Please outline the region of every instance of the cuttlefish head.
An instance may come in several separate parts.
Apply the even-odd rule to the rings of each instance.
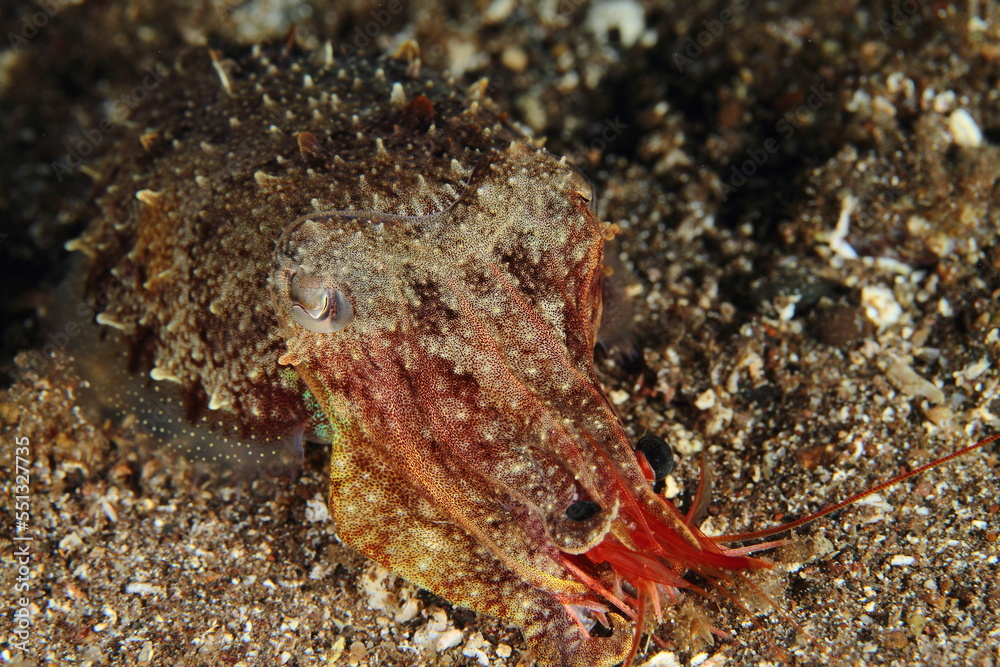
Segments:
[[[333,427],[330,506],[342,540],[395,572],[453,602],[518,624],[543,665],[610,665],[622,660],[630,644],[626,621],[605,637],[588,632],[594,611],[603,620],[607,605],[571,560],[598,547],[621,521],[624,505],[659,502],[636,463],[636,455],[594,375],[593,350],[601,312],[602,251],[609,230],[595,217],[591,185],[576,168],[549,154],[515,143],[480,166],[453,206],[430,216],[404,216],[351,212],[321,212],[293,222],[277,243],[272,274],[273,304],[288,349],[281,362],[294,365],[329,418]]]

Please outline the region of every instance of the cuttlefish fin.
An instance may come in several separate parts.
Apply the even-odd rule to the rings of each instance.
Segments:
[[[59,340],[62,351],[70,356],[77,374],[84,382],[77,386],[77,402],[99,423],[107,419],[118,421],[140,442],[148,442],[155,447],[165,447],[194,462],[214,463],[241,476],[294,477],[301,467],[307,424],[292,426],[279,432],[266,432],[245,427],[235,416],[222,409],[209,409],[193,420],[185,404],[181,385],[167,377],[158,377],[156,370],[146,373],[130,371],[126,362],[133,344],[131,333],[115,327],[113,319],[94,312],[84,299],[82,269],[76,269],[60,290],[59,295],[47,309],[44,322],[53,340]]]

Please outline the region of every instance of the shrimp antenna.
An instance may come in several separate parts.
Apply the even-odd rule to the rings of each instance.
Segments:
[[[807,516],[775,527],[751,532],[716,536],[710,538],[717,543],[737,542],[766,537],[787,531],[809,523],[879,492],[886,488],[899,483],[996,441],[1000,439],[1000,432],[968,446],[881,483]]]

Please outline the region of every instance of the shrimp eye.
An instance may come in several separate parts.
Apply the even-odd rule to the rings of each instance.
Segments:
[[[642,452],[654,473],[654,479],[658,481],[663,480],[673,470],[675,463],[672,450],[664,440],[656,436],[646,435],[639,439],[636,445],[636,449]]]
[[[334,288],[322,286],[316,287],[307,287],[300,282],[300,277],[297,273],[292,276],[290,283],[289,296],[293,304],[291,310],[292,318],[305,329],[317,333],[333,333],[346,327],[353,318],[353,311],[350,302],[342,292]]]
[[[568,506],[565,512],[566,516],[572,521],[581,522],[588,520],[597,514],[601,511],[601,506],[595,502],[587,500],[581,500],[575,502]]]

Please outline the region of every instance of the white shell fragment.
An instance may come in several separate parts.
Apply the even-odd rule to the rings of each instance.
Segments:
[[[977,148],[981,146],[983,142],[983,135],[981,130],[978,125],[969,112],[964,109],[958,109],[951,114],[948,119],[948,128],[953,141],[956,145],[968,148]]]
[[[903,394],[911,398],[918,397],[924,397],[934,404],[939,405],[945,403],[945,395],[938,387],[918,374],[905,362],[897,360],[888,370],[886,374],[890,382]]]

